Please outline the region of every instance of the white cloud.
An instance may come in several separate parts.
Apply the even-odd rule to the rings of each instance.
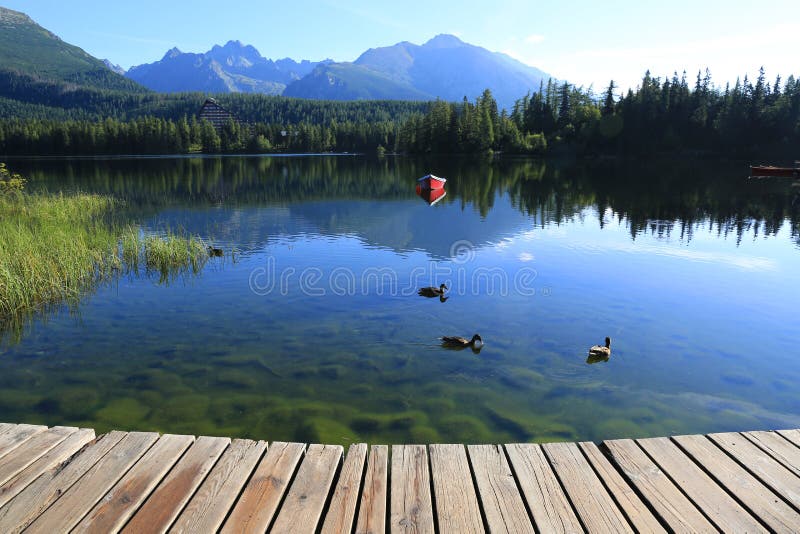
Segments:
[[[539,34],[531,34],[524,38],[524,42],[531,44],[537,44],[542,42],[546,39],[543,35]]]

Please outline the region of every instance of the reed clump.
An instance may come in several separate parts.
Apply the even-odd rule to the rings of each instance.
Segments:
[[[120,267],[120,260],[115,251],[117,235],[107,221],[116,204],[114,200],[103,196],[85,194],[48,196],[18,193],[14,194],[0,194],[0,305],[0,318],[11,318],[27,311],[62,302],[73,302],[99,278]]]
[[[119,272],[139,273],[142,266],[148,272],[158,272],[161,282],[182,274],[197,274],[209,257],[208,249],[199,238],[171,235],[145,236],[137,226],[117,224],[115,215],[123,206],[112,197],[90,194],[32,194],[24,191],[25,182],[22,177],[9,173],[4,165],[0,169],[0,249],[0,338],[9,325],[18,326],[33,313],[55,306],[76,304],[84,294]]]
[[[188,273],[195,274],[199,273],[209,256],[208,247],[200,240],[192,236],[184,237],[172,235],[164,236],[148,236],[144,242],[144,249],[147,268],[154,270],[162,274]]]

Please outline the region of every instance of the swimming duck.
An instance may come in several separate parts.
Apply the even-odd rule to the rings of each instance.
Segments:
[[[209,255],[213,257],[222,257],[223,255],[223,251],[222,249],[209,246],[208,249]]]
[[[462,337],[458,336],[444,336],[441,338],[442,342],[442,346],[450,348],[459,348],[474,347],[476,342],[480,342],[481,347],[483,344],[482,339],[479,334],[475,334],[470,341]]]
[[[611,350],[610,345],[611,345],[611,341],[610,337],[605,337],[605,346],[596,345],[591,347],[589,350],[589,356],[592,357],[608,358],[611,354]]]
[[[448,287],[443,283],[438,288],[434,287],[426,287],[418,289],[418,295],[430,298],[433,297],[439,297],[443,296]]]

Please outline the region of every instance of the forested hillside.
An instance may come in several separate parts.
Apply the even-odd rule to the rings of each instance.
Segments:
[[[15,74],[22,74],[38,79],[61,83],[71,87],[84,86],[109,90],[142,91],[145,89],[136,83],[108,69],[104,63],[76,46],[66,43],[50,32],[37,24],[23,13],[0,7],[0,73],[7,78]]]
[[[709,71],[699,74],[691,87],[684,75],[661,79],[646,73],[639,86],[618,97],[613,80],[602,95],[567,83],[556,84],[552,81],[518,100],[510,114],[500,113],[490,94],[486,93],[474,104],[465,101],[458,104],[438,102],[425,114],[405,122],[399,136],[399,149],[416,153],[433,152],[469,153],[488,151],[551,153],[558,150],[582,154],[643,154],[657,152],[685,152],[751,156],[762,154],[792,154],[800,143],[800,83],[791,75],[784,82],[780,76],[770,83],[762,69],[754,83],[746,77],[722,88],[713,85]]]
[[[492,151],[521,154],[620,154],[682,153],[757,156],[787,155],[794,158],[800,141],[800,84],[793,76],[768,83],[763,70],[754,83],[746,78],[722,89],[713,86],[709,73],[699,74],[691,87],[684,76],[662,79],[646,74],[639,87],[617,97],[613,81],[602,95],[566,83],[549,83],[517,100],[511,112],[500,111],[492,93],[487,90],[475,101],[418,103],[390,101],[335,102],[248,95],[219,95],[218,100],[243,122],[230,122],[220,132],[195,117],[205,97],[201,94],[170,95],[72,92],[74,107],[52,114],[39,104],[25,104],[25,118],[0,120],[0,154],[53,154],[213,152],[317,152],[334,151],[485,154]],[[0,100],[0,110],[17,105],[7,100]],[[100,120],[101,110],[107,110],[108,118]]]

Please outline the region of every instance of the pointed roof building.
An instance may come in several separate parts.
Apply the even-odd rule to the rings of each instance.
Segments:
[[[200,110],[199,117],[202,120],[208,120],[218,132],[230,119],[240,124],[241,122],[235,115],[218,104],[214,98],[207,98]]]

